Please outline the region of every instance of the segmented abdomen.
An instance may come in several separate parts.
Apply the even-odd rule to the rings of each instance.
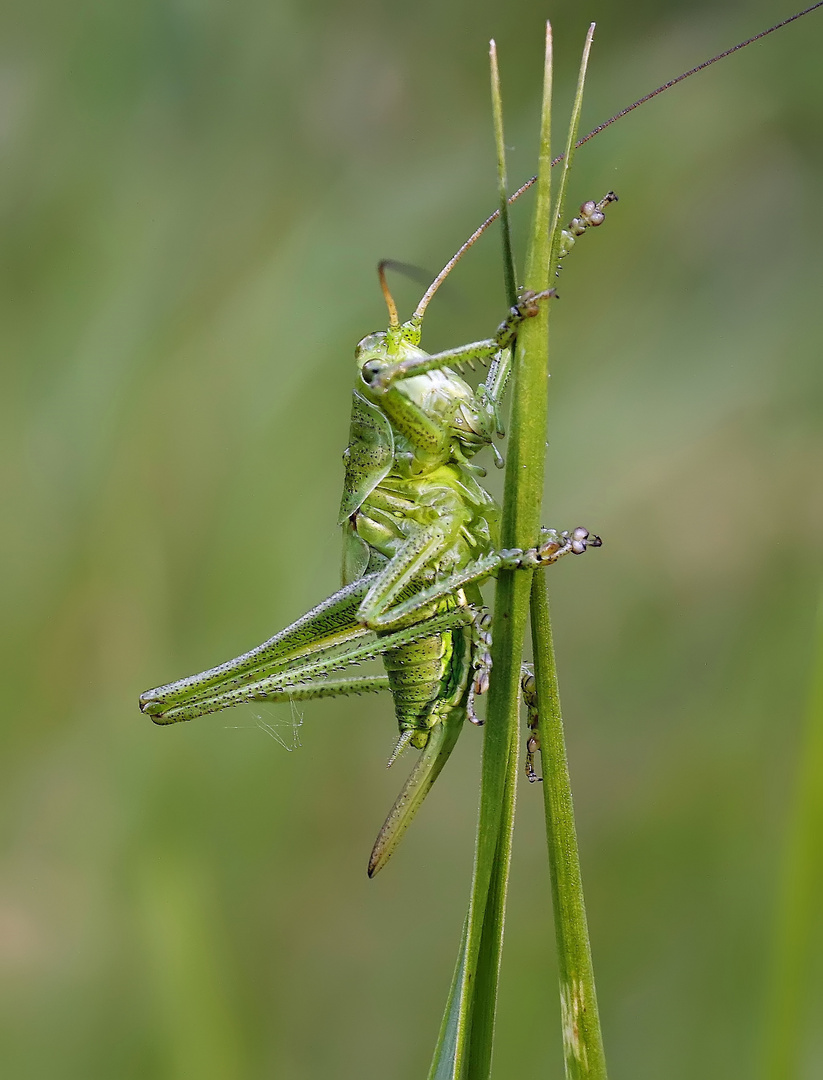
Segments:
[[[441,718],[437,707],[441,703],[458,704],[466,685],[468,665],[466,657],[467,631],[459,627],[395,649],[387,650],[383,658],[395,707],[400,733],[409,730],[426,732]]]

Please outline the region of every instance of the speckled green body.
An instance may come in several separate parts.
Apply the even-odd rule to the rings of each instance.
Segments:
[[[384,571],[391,565],[408,572],[415,556],[418,565],[407,578],[404,593],[412,593],[492,552],[497,544],[499,508],[475,477],[477,470],[467,458],[492,440],[494,413],[479,393],[453,371],[447,368],[405,378],[376,394],[364,380],[354,393],[350,441],[344,456],[346,472],[340,518],[344,530],[343,585],[367,573]],[[472,670],[470,626],[459,626],[385,652],[383,658],[401,735],[410,733],[409,743],[421,749],[427,744],[430,729],[463,704]],[[362,369],[426,358],[415,342],[415,326],[408,324],[392,333],[371,335],[358,345],[357,356]],[[422,622],[436,614],[457,610],[476,611],[483,603],[477,586],[441,599],[392,624],[393,628]]]

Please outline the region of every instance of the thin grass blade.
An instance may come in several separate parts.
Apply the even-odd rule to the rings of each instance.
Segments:
[[[559,975],[562,1034],[566,1077],[570,1080],[606,1080],[606,1064],[598,1011],[568,767],[545,579],[536,574],[532,591],[532,634],[537,692],[540,715],[539,727],[547,835]]]
[[[456,1070],[458,1061],[462,1058],[461,1043],[465,1042],[468,1020],[469,997],[467,976],[469,929],[472,913],[471,905],[464,921],[457,962],[429,1074],[428,1080],[457,1080],[459,1074]]]
[[[774,951],[767,1009],[762,1074],[765,1080],[780,1080],[801,1075],[803,1062],[815,1022],[809,1008],[809,994],[815,941],[819,950],[820,898],[823,885],[823,600],[821,596],[811,667],[806,726],[800,749],[793,804],[789,814],[777,914]]]

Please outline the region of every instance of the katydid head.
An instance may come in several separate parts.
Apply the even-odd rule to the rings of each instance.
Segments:
[[[382,260],[378,265],[378,274],[389,317],[389,325],[385,331],[376,331],[361,339],[355,349],[355,359],[365,382],[370,385],[384,367],[422,354],[419,348],[422,329],[422,317],[415,313],[410,320],[401,324],[398,318],[397,309],[386,279],[386,267],[390,265],[389,260]]]
[[[423,316],[430,301],[463,255],[489,227],[497,215],[493,215],[465,242],[430,284],[408,322],[400,323],[396,305],[387,282],[386,269],[392,267],[397,268],[402,265],[385,259],[378,263],[378,274],[381,288],[389,315],[389,325],[385,331],[374,332],[361,339],[355,349],[355,359],[365,384],[371,385],[379,380],[380,371],[387,366],[423,355],[419,347],[422,333]],[[466,418],[470,428],[472,423]]]
[[[487,362],[491,357],[470,352],[464,357],[455,353],[452,364],[427,355],[420,347],[423,316],[428,303],[460,258],[483,232],[482,227],[461,248],[431,284],[409,320],[401,324],[386,278],[386,267],[403,268],[384,259],[378,266],[379,279],[389,315],[389,328],[368,335],[358,343],[355,353],[362,380],[361,392],[372,402],[390,410],[394,424],[406,434],[419,424],[422,416],[424,430],[434,426],[440,430],[432,445],[431,430],[425,438],[420,459],[413,451],[408,454],[413,472],[451,462],[465,463],[480,450],[491,444],[494,432],[500,428],[496,408],[485,384],[475,390],[454,369],[466,363],[473,367],[472,359]],[[404,405],[395,397],[390,405],[383,396],[390,386],[400,391]],[[494,371],[498,370],[501,361],[496,358]],[[496,464],[501,464],[500,454],[495,453]],[[504,377],[499,390],[506,384]]]
[[[370,384],[373,380],[369,373],[377,373],[386,366],[421,354],[419,343],[421,335],[421,321],[412,321],[388,327],[386,331],[376,331],[361,339],[355,349],[355,359],[365,382]]]

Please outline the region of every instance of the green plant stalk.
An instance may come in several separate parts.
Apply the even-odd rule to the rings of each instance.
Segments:
[[[536,574],[532,583],[531,610],[533,648],[538,705],[544,800],[558,963],[565,1072],[568,1080],[606,1080],[606,1063],[598,1012],[568,768],[545,576]],[[552,217],[552,246],[550,266],[553,281],[557,266],[561,224],[564,219],[567,184],[574,153],[581,110],[586,71],[595,24],[591,25],[586,39],[557,196]]]
[[[519,757],[519,691],[521,660],[529,607],[530,574],[522,571],[499,574],[495,602],[495,635],[492,649],[493,671],[484,744],[479,817],[472,891],[457,965],[429,1080],[485,1080],[489,1077],[513,817],[517,765]],[[520,332],[513,364],[513,391],[502,524],[503,547],[530,547],[538,534],[546,431],[548,302],[538,317],[529,319]],[[524,286],[538,292],[547,288],[550,251],[551,164],[550,131],[552,71],[551,28],[547,25],[536,206]]]
[[[789,814],[777,912],[774,950],[765,1028],[765,1048],[762,1074],[765,1080],[779,1080],[800,1075],[804,1040],[811,1022],[808,1005],[809,978],[812,965],[812,943],[820,941],[818,930],[821,887],[823,883],[823,596],[818,610],[817,627],[813,648],[805,732],[801,742],[793,804]]]
[[[547,834],[560,989],[562,1035],[566,1077],[570,1080],[606,1080],[606,1064],[598,1012],[575,826],[572,795],[561,714],[546,583],[542,575],[535,575],[532,590],[532,631],[537,691],[540,714],[539,726]]]

